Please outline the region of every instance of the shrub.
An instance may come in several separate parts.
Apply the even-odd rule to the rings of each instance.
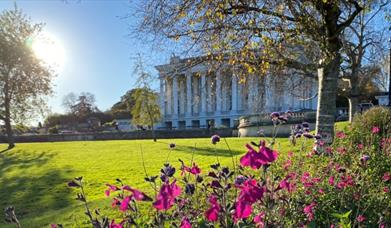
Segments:
[[[379,132],[376,132],[382,135],[390,135],[391,133],[391,109],[386,107],[375,107],[368,110],[361,114],[356,115],[353,120],[352,125],[352,131],[356,134],[372,134],[372,130],[376,131],[377,130],[371,128],[375,127],[379,128]]]

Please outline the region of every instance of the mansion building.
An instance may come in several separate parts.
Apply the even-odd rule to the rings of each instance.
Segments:
[[[159,99],[162,115],[162,119],[159,128],[166,129],[204,128],[215,127],[233,127],[237,125],[240,117],[248,115],[266,114],[274,111],[301,110],[305,109],[315,110],[317,106],[317,80],[315,77],[303,76],[293,73],[283,75],[285,76],[272,75],[272,72],[266,76],[258,77],[255,75],[248,75],[245,80],[241,80],[233,66],[222,66],[215,70],[211,70],[212,65],[201,61],[197,64],[188,64],[196,58],[181,59],[175,56],[170,59],[170,64],[161,65],[154,67],[159,71],[160,87],[160,94]]]

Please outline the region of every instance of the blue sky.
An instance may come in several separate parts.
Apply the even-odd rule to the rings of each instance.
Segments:
[[[65,62],[64,67],[54,81],[54,95],[48,99],[52,112],[63,112],[62,101],[63,96],[71,92],[91,92],[96,96],[97,106],[102,110],[109,109],[125,92],[133,87],[135,79],[132,74],[133,62],[132,58],[138,53],[143,54],[151,72],[156,75],[157,73],[152,66],[165,63],[169,57],[169,54],[150,50],[149,45],[129,37],[130,29],[129,24],[135,24],[135,18],[120,19],[134,10],[133,3],[125,0],[90,1],[84,0],[80,1],[70,0],[66,1],[58,0],[44,0],[40,1],[32,0],[19,1],[3,0],[0,4],[0,11],[13,8],[14,3],[35,22],[45,22],[45,31],[49,32],[60,40],[65,51]]]

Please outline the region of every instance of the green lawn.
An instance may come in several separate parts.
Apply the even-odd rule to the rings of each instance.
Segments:
[[[218,154],[220,161],[223,165],[232,165],[231,156],[223,140],[214,147],[208,139],[172,139],[160,140],[155,143],[150,140],[101,141],[66,142],[50,143],[27,143],[19,144],[13,149],[0,154],[0,210],[9,205],[15,206],[17,214],[21,221],[23,227],[42,227],[52,223],[61,223],[68,227],[83,227],[85,219],[82,206],[78,201],[74,200],[75,192],[67,187],[66,183],[74,177],[83,176],[86,183],[88,201],[92,201],[92,208],[99,207],[109,212],[110,202],[104,195],[105,183],[114,183],[116,178],[120,178],[125,182],[149,193],[152,189],[143,179],[145,175],[143,169],[141,155],[141,147],[143,152],[145,165],[149,175],[158,175],[160,168],[166,160],[169,151],[168,146],[172,142],[176,143],[177,148],[171,152],[169,161],[178,168],[180,165],[178,157],[189,163],[193,155],[196,162],[203,169],[216,162],[216,154]],[[227,138],[228,143],[234,155],[238,156],[246,152],[244,144],[252,140],[256,142],[260,138]],[[287,139],[278,139],[278,143],[275,147],[283,157],[288,150],[292,150]],[[0,227],[9,227],[4,223],[3,215],[0,213]],[[6,149],[6,145],[0,145],[0,150]]]
[[[9,205],[14,205],[24,227],[41,227],[50,223],[77,224],[85,220],[79,202],[73,200],[74,192],[66,187],[66,182],[74,177],[83,176],[87,184],[87,191],[88,199],[96,206],[107,208],[111,201],[104,196],[105,183],[114,183],[116,178],[120,178],[131,185],[149,192],[150,186],[143,181],[144,175],[141,156],[141,147],[144,154],[144,162],[149,175],[157,175],[162,165],[167,159],[169,143],[176,142],[177,148],[171,152],[169,161],[179,168],[178,158],[190,162],[194,150],[194,159],[201,168],[206,168],[216,161],[216,154],[218,154],[222,164],[231,165],[230,153],[226,149],[226,145],[223,141],[216,145],[216,151],[209,139],[188,139],[160,140],[154,144],[151,140],[102,141],[43,143],[30,143],[18,144],[15,148],[0,155],[0,205],[2,209]],[[233,154],[238,155],[245,152],[244,144],[257,138],[227,138]],[[3,219],[0,219],[0,227],[4,226]],[[288,140],[281,141],[284,148]],[[4,144],[1,149],[5,149]]]

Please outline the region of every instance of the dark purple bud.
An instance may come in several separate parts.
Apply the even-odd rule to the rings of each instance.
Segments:
[[[224,174],[228,174],[229,172],[229,168],[228,167],[224,167],[223,169],[222,167],[222,171]]]
[[[237,176],[234,183],[236,184],[234,185],[241,185],[246,179],[244,176],[240,175],[238,176]]]
[[[211,185],[212,188],[222,188],[222,185],[218,182],[220,181],[214,180],[213,180],[210,185]]]
[[[282,116],[278,117],[279,120],[285,123],[286,122],[288,121],[288,118],[284,116]]]
[[[70,181],[67,183],[68,187],[80,187],[80,186],[76,181],[72,180],[73,181]]]
[[[200,183],[203,181],[203,177],[198,175],[197,175],[196,180],[199,184]]]
[[[303,122],[302,125],[304,128],[309,128],[309,123],[307,122]]]
[[[174,170],[176,169],[169,164],[167,162],[165,165],[164,163],[164,167],[161,170],[161,177],[163,176],[172,177],[175,173],[176,170]]]
[[[219,165],[221,164],[217,163],[210,166],[212,169],[218,170],[217,169],[221,166]]]
[[[278,118],[280,115],[280,113],[278,112],[272,112],[270,116],[272,119]]]
[[[172,149],[176,147],[175,143],[170,143],[169,145],[169,149],[170,148]]]
[[[309,139],[315,138],[314,137],[314,135],[308,133],[304,133],[303,136]]]
[[[318,134],[313,137],[317,140],[318,140],[322,138],[323,137],[319,134]]]
[[[218,178],[216,174],[213,172],[209,172],[208,176],[210,177],[217,178]]]
[[[370,156],[368,155],[363,155],[360,159],[361,162],[365,162],[369,160],[370,160]]]
[[[213,135],[211,138],[212,145],[213,144],[217,144],[215,143],[220,142],[220,136],[216,134],[217,135]]]
[[[185,193],[191,195],[193,195],[195,191],[195,185],[193,184],[186,184],[185,189]]]

